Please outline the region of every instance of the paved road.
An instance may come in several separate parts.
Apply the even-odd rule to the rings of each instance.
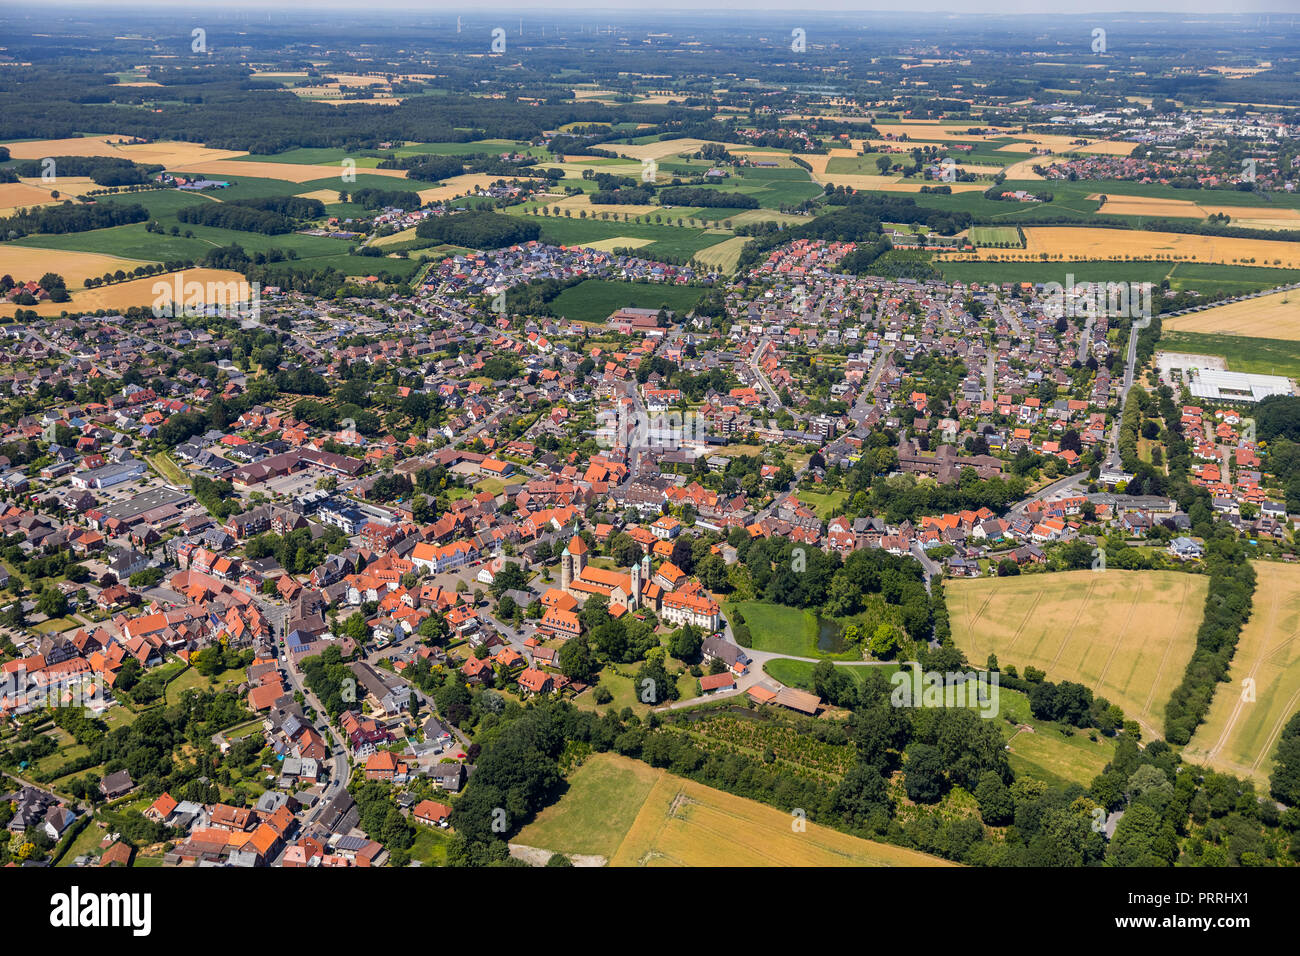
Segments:
[[[1029,503],[1037,501],[1041,501],[1065,495],[1087,478],[1087,472],[1080,472],[1055,481],[1014,505],[1008,511],[1008,516],[1020,516],[1024,514]]]

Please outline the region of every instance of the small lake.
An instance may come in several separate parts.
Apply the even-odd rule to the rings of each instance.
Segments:
[[[823,652],[836,654],[845,652],[849,648],[843,636],[843,627],[835,621],[827,618],[818,617],[818,629],[817,648]]]

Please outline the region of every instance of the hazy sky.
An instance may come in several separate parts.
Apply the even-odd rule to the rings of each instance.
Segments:
[[[1043,13],[1136,12],[1194,13],[1215,12],[1269,12],[1283,14],[1300,13],[1300,0],[1073,0],[906,0],[902,3],[885,0],[813,0],[802,4],[794,0],[649,0],[618,3],[607,0],[484,0],[468,5],[462,0],[302,0],[186,0],[178,5],[177,0],[74,0],[70,3],[57,1],[50,6],[77,6],[109,10],[136,7],[167,8],[191,13],[204,7],[223,8],[296,9],[302,11],[325,8],[364,16],[365,9],[409,10],[415,12],[479,14],[495,11],[519,13],[571,10],[601,11],[616,16],[621,13],[640,17],[655,10],[672,9],[695,11],[791,11],[806,14],[858,11],[1023,14]],[[37,12],[30,2],[14,3],[10,0],[0,0],[0,9],[16,7],[27,13]]]

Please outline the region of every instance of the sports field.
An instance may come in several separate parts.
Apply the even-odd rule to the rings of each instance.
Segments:
[[[795,832],[790,813],[701,785],[615,754],[599,754],[589,759],[569,780],[570,788],[560,801],[544,811],[517,836],[516,843],[574,855],[601,856],[614,866],[937,866],[952,864],[912,850],[864,840],[807,822],[804,832]]]
[[[1286,291],[1216,307],[1182,316],[1162,319],[1162,327],[1171,331],[1212,334],[1225,334],[1286,340],[1300,340],[1300,290]]]
[[[1022,671],[1028,664],[1045,671],[1048,680],[1081,682],[1123,709],[1127,718],[1139,720],[1146,736],[1160,736],[1165,703],[1181,679],[1193,651],[1208,585],[1205,577],[1175,572],[1111,570],[1103,572],[1083,571],[966,580],[954,579],[946,585],[954,641],[972,662],[982,663],[994,652],[1003,668],[1013,665]]]
[[[1206,721],[1197,730],[1184,752],[1185,759],[1242,777],[1249,777],[1264,787],[1273,768],[1272,757],[1281,729],[1300,706],[1300,567],[1270,562],[1256,562],[1257,583],[1254,611],[1243,630],[1230,667],[1228,681],[1217,684]]]
[[[1019,230],[1015,227],[999,227],[979,226],[969,228],[968,237],[975,246],[986,246],[1019,247],[1021,243]]]

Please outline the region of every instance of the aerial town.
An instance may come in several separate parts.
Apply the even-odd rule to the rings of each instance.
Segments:
[[[617,32],[554,40],[599,51],[591,74],[569,80],[558,52],[529,78],[469,80],[473,53],[427,54],[469,88],[438,96],[439,78],[394,49],[381,70],[333,32],[308,68],[309,35],[293,32],[281,57],[240,48],[190,67],[117,38],[96,54],[112,95],[155,110],[142,124],[68,117],[0,142],[0,772],[0,866],[85,869],[499,866],[1293,866],[1300,862],[1300,659],[1287,650],[1300,604],[1300,101],[1273,84],[1268,50],[1243,63],[1206,60],[1196,100],[1149,76],[1188,77],[1161,40],[1142,55],[1151,73],[1110,64],[1128,94],[1105,95],[1078,65],[1060,90],[966,83],[966,68],[1024,73],[1011,46],[984,54],[894,41],[877,93],[777,91],[781,60],[764,54],[753,85],[705,83],[670,52],[671,76],[605,71],[621,54]],[[192,83],[239,104],[281,102],[286,118],[219,135],[217,98],[185,119],[156,88]],[[317,110],[334,111],[350,133],[311,133]],[[954,81],[951,94],[925,93],[912,74]]]

